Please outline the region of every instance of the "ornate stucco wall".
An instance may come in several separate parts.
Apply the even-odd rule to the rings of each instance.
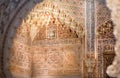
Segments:
[[[110,76],[120,78],[120,67],[119,69],[120,63],[120,0],[105,0],[107,1],[107,5],[111,11],[112,19],[115,25],[114,30],[114,35],[116,36],[116,40],[117,39],[115,48],[116,56],[114,60],[114,61],[110,67],[109,65],[107,72]]]
[[[0,54],[0,64],[1,66],[0,71],[3,75],[3,71],[4,69],[4,73],[8,73],[10,71],[19,73],[21,76],[20,72],[24,77],[24,74],[26,74],[25,78],[30,77],[32,72],[35,75],[42,74],[46,75],[46,73],[42,72],[38,72],[32,71],[31,73],[31,70],[36,69],[34,70],[38,71],[37,66],[39,67],[38,63],[33,65],[30,64],[31,60],[29,60],[31,55],[29,52],[34,51],[36,52],[34,53],[43,53],[40,51],[36,51],[38,50],[42,50],[46,52],[46,54],[39,54],[34,56],[34,62],[40,61],[44,61],[49,58],[49,65],[53,67],[54,68],[53,66],[58,66],[53,64],[56,63],[60,62],[59,59],[54,59],[56,58],[60,58],[61,60],[61,57],[67,59],[66,64],[62,64],[60,69],[62,69],[62,72],[55,69],[54,70],[50,70],[49,74],[52,75],[78,75],[82,77],[83,76],[87,78],[89,76],[95,78],[101,78],[106,77],[105,73],[106,67],[103,65],[110,59],[111,61],[111,56],[109,57],[104,56],[104,54],[114,53],[114,41],[112,32],[113,30],[113,24],[110,18],[110,12],[108,8],[107,8],[104,0],[44,0],[44,3],[40,0],[0,0]],[[74,60],[73,56],[77,59],[79,59],[79,56],[75,55],[74,52],[78,52],[78,50],[81,52],[80,56],[83,57],[80,61],[80,66],[79,64],[77,65],[80,70],[74,70],[77,69],[72,63],[77,62],[79,61]],[[11,52],[12,59],[11,57],[11,67],[9,71],[7,67],[9,63],[9,58],[8,57]],[[30,49],[29,47],[31,47],[31,43],[34,45],[34,44],[39,45],[39,43],[44,45],[45,46],[32,46],[34,48]],[[61,50],[71,51],[64,55],[64,53],[59,53],[63,51]],[[59,43],[65,47],[57,47],[53,45],[59,44]],[[50,27],[50,30],[52,25],[53,26],[53,30],[48,31]],[[45,40],[51,38],[52,36],[53,40],[53,42],[51,39],[47,41]],[[22,69],[22,64],[25,68],[29,68],[27,70],[23,68]],[[37,59],[37,57],[43,57],[43,59]],[[52,46],[50,47],[46,47],[50,44],[52,44]],[[70,70],[66,69],[71,67],[74,66]],[[51,58],[54,56],[58,56],[59,54],[59,57]],[[43,26],[47,24],[48,28]],[[66,72],[63,73],[63,72],[64,67]],[[48,58],[44,57],[48,54]],[[48,33],[52,31],[52,34]],[[53,34],[57,32],[57,35]],[[58,38],[55,41],[54,38]],[[73,65],[71,65],[67,63],[71,63]],[[37,30],[40,28],[42,30]],[[80,38],[78,39],[73,39],[75,38]],[[18,53],[17,50],[21,52]],[[55,53],[54,54],[55,51],[59,51]],[[29,62],[30,63],[25,63],[25,62]],[[11,47],[11,43],[13,44]],[[32,69],[30,68],[35,67]],[[63,48],[66,47],[66,49]],[[38,33],[40,34],[35,34]],[[40,42],[38,41],[41,40]],[[23,52],[25,51],[26,53]],[[59,64],[58,67],[60,66]]]
[[[56,0],[54,1],[50,0],[46,0],[42,3],[41,4],[38,0],[37,2],[33,0],[30,1],[28,0],[24,1],[21,1],[17,3],[13,1],[12,0],[9,4],[9,1],[7,6],[8,12],[4,7],[4,9],[1,13],[1,14],[5,14],[7,12],[7,15],[1,15],[1,23],[2,21],[1,30],[1,38],[3,41],[1,40],[1,55],[2,53],[1,60],[1,70],[4,70],[4,73],[6,73],[6,77],[11,75],[16,78],[20,76],[20,77],[25,78],[30,78],[32,72],[32,77],[37,76],[39,75],[44,77],[44,78],[50,75],[51,76],[64,77],[63,75],[69,76],[69,78],[72,77],[82,77],[83,66],[82,66],[83,58],[81,57],[85,56],[82,53],[84,53],[84,41],[81,41],[81,39],[74,39],[80,37],[83,37],[84,39],[84,35],[83,30],[85,29],[80,27],[85,25],[84,12],[84,0],[78,2],[74,1],[67,1],[69,2]],[[52,25],[54,29],[55,27],[55,37],[51,38],[51,35],[48,35],[51,30],[49,32],[49,27],[50,29]],[[76,59],[77,64],[76,62],[78,68],[77,69],[75,65],[70,65],[75,62],[75,57]],[[74,52],[78,52],[77,49],[80,50],[81,53],[75,54],[74,53]],[[33,51],[33,59],[33,61],[31,57],[31,51]],[[67,52],[67,54],[62,53],[59,52],[64,52],[60,50],[65,50],[65,53]],[[47,52],[47,53],[42,54],[41,50]],[[10,55],[12,56],[11,60],[9,60]],[[69,68],[72,66],[73,68],[74,66],[73,70]],[[81,3],[81,7],[77,6]],[[80,46],[82,44],[83,46],[79,48],[79,44]],[[9,71],[13,72],[9,74],[8,75]],[[43,59],[38,59],[38,57],[40,57]],[[46,62],[47,66],[44,66]],[[12,5],[15,3],[16,6]],[[4,17],[9,17],[5,19]],[[7,24],[6,20],[8,20]],[[28,48],[32,47],[32,49]],[[77,15],[82,14],[79,16]],[[82,58],[82,59],[81,61],[80,58]],[[71,49],[71,51],[68,50]],[[58,4],[60,5],[55,5]],[[41,30],[36,30],[39,29]],[[34,54],[37,53],[39,54]],[[73,75],[75,76],[70,76]]]

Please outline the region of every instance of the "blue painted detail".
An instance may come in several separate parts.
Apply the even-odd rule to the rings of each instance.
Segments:
[[[95,13],[95,5],[94,0],[86,0],[86,34],[87,32],[86,36],[87,40],[86,38],[87,48],[86,47],[87,51],[88,52],[94,52],[95,48],[95,18],[94,20],[95,16],[94,17]]]

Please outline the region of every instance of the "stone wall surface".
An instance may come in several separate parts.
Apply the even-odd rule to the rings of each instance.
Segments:
[[[115,56],[113,64],[108,67],[107,72],[109,75],[115,77],[120,78],[120,67],[119,69],[120,63],[120,0],[106,0],[107,4],[107,7],[108,5],[109,9],[111,9],[112,14],[111,12],[112,19],[115,25],[114,31],[114,35],[115,35],[117,40],[116,43],[115,49],[116,53],[116,58]]]

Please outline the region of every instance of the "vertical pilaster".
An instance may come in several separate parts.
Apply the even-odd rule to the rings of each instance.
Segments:
[[[87,43],[86,48],[86,53],[94,52],[95,50],[95,9],[94,5],[95,7],[94,0],[86,0],[86,45]]]
[[[88,72],[87,70],[88,76],[88,78],[94,78],[93,73],[95,72],[93,70],[95,69],[93,69],[96,63],[95,58],[95,4],[94,0],[86,0],[86,17],[85,15],[86,19],[86,60],[84,61],[86,61]]]

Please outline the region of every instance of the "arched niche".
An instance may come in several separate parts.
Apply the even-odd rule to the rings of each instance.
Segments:
[[[72,19],[72,17],[65,15],[65,12],[62,12],[59,8],[59,7],[52,5],[52,3],[51,2],[49,6],[46,2],[36,4],[34,1],[29,1],[19,12],[16,16],[12,21],[6,33],[5,42],[3,52],[3,64],[5,76],[9,78],[9,77],[18,78],[16,77],[29,78],[35,78],[44,77],[42,78],[49,77],[68,78],[72,77],[77,78],[82,77],[83,69],[83,65],[84,51],[85,42],[84,44],[85,38],[84,31],[84,27],[79,24],[79,23]],[[46,10],[48,9],[45,10],[46,7],[59,9],[56,13]]]

